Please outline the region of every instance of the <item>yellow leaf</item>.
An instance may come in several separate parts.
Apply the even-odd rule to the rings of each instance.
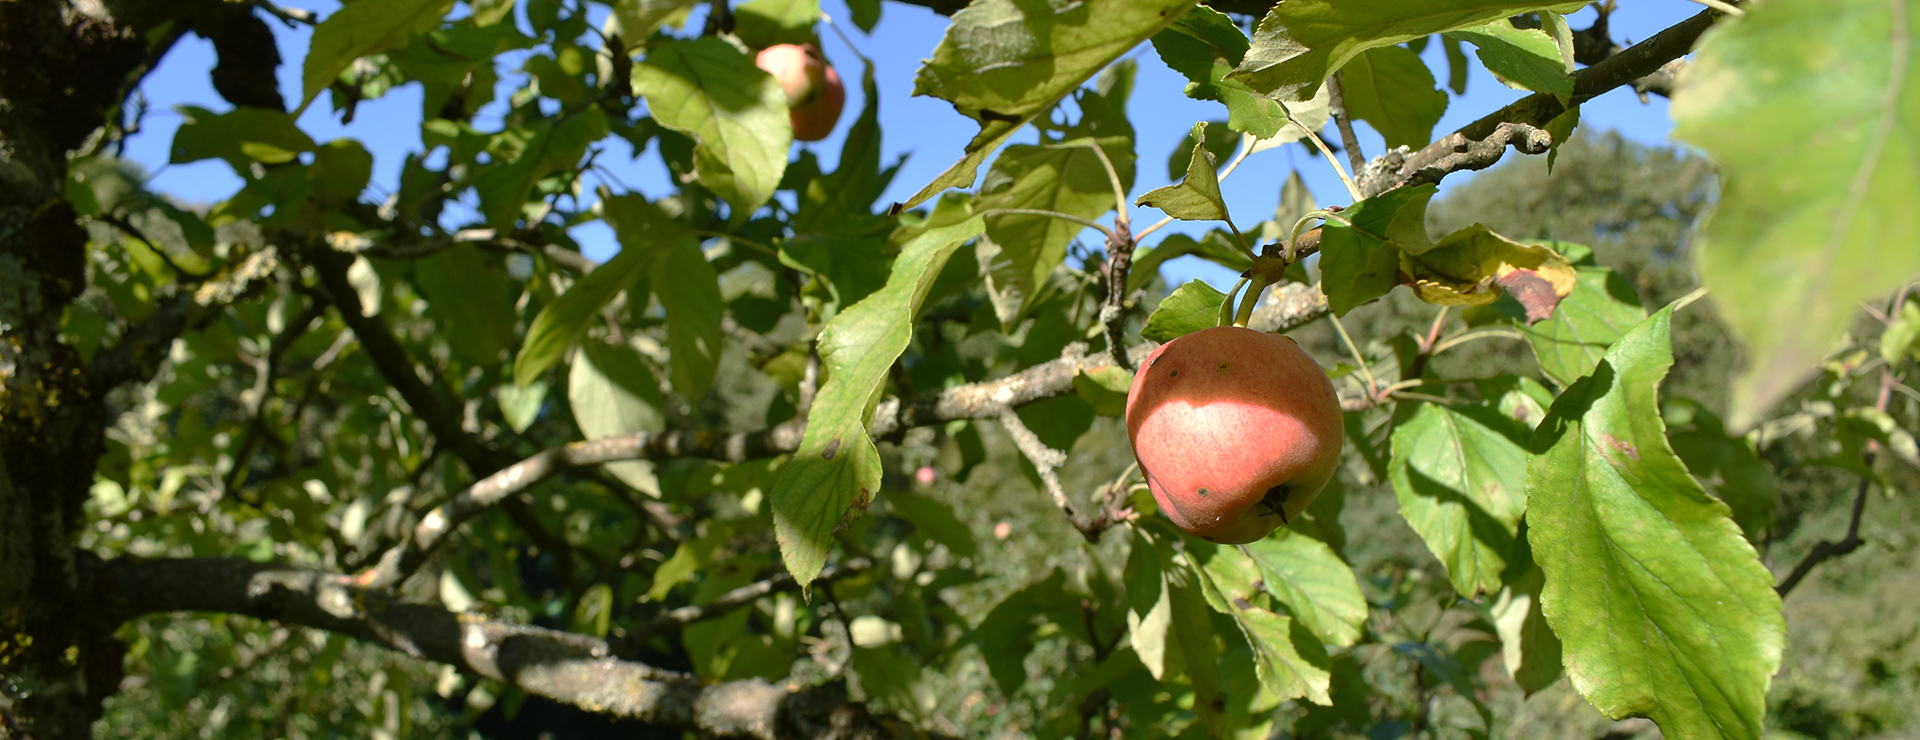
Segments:
[[[1401,254],[1400,280],[1412,288],[1421,300],[1437,305],[1474,306],[1490,304],[1504,294],[1512,295],[1526,310],[1529,324],[1549,318],[1561,299],[1575,288],[1575,271],[1565,257],[1549,247],[1519,243],[1500,235],[1477,223],[1445,237],[1428,249],[1418,252],[1406,251]]]

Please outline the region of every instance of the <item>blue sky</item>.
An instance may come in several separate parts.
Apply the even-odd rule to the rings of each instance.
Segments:
[[[885,2],[880,23],[869,36],[853,26],[842,0],[823,0],[823,10],[838,22],[860,53],[875,61],[882,100],[883,163],[909,156],[885,198],[902,201],[955,162],[978,127],[939,99],[910,96],[914,74],[942,37],[948,19],[916,6]],[[211,202],[231,196],[242,182],[218,160],[165,166],[172,137],[180,122],[175,106],[195,105],[218,111],[230,108],[213,90],[208,77],[215,60],[210,43],[192,35],[182,39],[140,87],[150,109],[139,132],[128,140],[127,155],[156,173],[149,187],[188,201]],[[1137,132],[1138,175],[1133,196],[1167,183],[1166,159],[1196,121],[1225,119],[1223,106],[1182,96],[1185,79],[1162,64],[1148,44],[1130,54],[1141,71],[1128,111]],[[382,196],[394,188],[406,153],[420,150],[420,88],[409,84],[360,105],[353,125],[340,125],[324,92],[298,121],[319,142],[345,136],[360,139],[375,156],[374,189]],[[1222,186],[1230,210],[1242,226],[1269,218],[1287,174],[1297,167],[1321,204],[1345,204],[1348,198],[1328,163],[1294,145],[1253,155]],[[1644,106],[1631,91],[1621,88],[1583,105],[1581,127],[1618,130],[1633,140],[1665,143],[1672,128],[1665,100],[1655,96]],[[1623,42],[1643,39],[1699,11],[1701,6],[1679,0],[1622,0],[1612,22],[1614,38]],[[1476,65],[1465,95],[1453,98],[1434,135],[1444,134],[1527,94],[1502,85]],[[670,192],[658,154],[648,150],[636,160],[622,140],[611,138],[599,160],[626,186],[654,197]],[[823,30],[824,52],[848,81],[847,111],[833,137],[811,145],[824,163],[837,161],[840,137],[864,104],[858,82],[861,63],[838,35]],[[291,104],[300,100],[300,69],[312,30],[270,21],[285,61],[278,72],[283,93]],[[1162,273],[1174,284],[1198,277],[1224,290],[1235,278],[1228,271],[1190,257],[1169,262]],[[606,259],[616,248],[610,229],[595,223],[574,232],[591,258]],[[329,14],[339,5],[325,0],[290,0],[283,5]],[[519,86],[518,58],[501,59],[502,86]],[[1201,233],[1213,224],[1177,223],[1148,239],[1149,244],[1171,232]],[[1382,151],[1382,139],[1360,124],[1362,152],[1373,155]],[[1444,81],[1447,69],[1436,45],[1430,45],[1427,61]],[[1129,216],[1138,224],[1160,220],[1158,211],[1136,207]],[[1585,10],[1570,19],[1576,28],[1587,26],[1594,11]],[[497,110],[476,121],[483,130],[497,126]],[[1468,179],[1457,174],[1443,183],[1443,190]],[[1016,143],[1035,139],[1031,129],[1015,137]]]

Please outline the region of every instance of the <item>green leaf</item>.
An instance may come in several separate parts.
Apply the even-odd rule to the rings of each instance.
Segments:
[[[1449,32],[1448,36],[1475,44],[1477,56],[1502,83],[1518,89],[1555,94],[1563,97],[1571,96],[1574,87],[1569,68],[1562,62],[1559,45],[1554,38],[1541,29],[1521,29],[1514,27],[1509,19],[1503,18],[1483,25]]]
[[[1197,141],[1189,131],[1169,154],[1167,161],[1167,176],[1169,180],[1179,180],[1185,176],[1192,161],[1192,153],[1196,144],[1203,144],[1215,164],[1233,156],[1242,137],[1234,133],[1227,123],[1220,121],[1205,122],[1205,137]]]
[[[1544,572],[1537,565],[1530,567],[1513,583],[1502,589],[1490,610],[1502,645],[1503,663],[1516,683],[1529,696],[1556,682],[1562,675],[1562,644],[1550,627],[1540,608],[1540,592],[1544,584]]]
[[[1905,302],[1899,316],[1895,317],[1882,334],[1879,345],[1882,357],[1889,365],[1896,365],[1912,357],[1920,356],[1920,301],[1910,300]]]
[[[310,173],[314,196],[335,203],[353,203],[365,188],[371,176],[373,157],[360,142],[342,137],[317,148]]]
[[[1417,54],[1403,47],[1387,46],[1369,50],[1355,57],[1340,70],[1343,98],[1348,111],[1354,118],[1365,121],[1384,137],[1387,147],[1406,146],[1417,149],[1431,142],[1432,130],[1446,110],[1449,101],[1446,93],[1438,89],[1431,72]]]
[[[721,349],[721,318],[725,312],[725,302],[718,287],[718,275],[694,239],[679,239],[656,251],[650,274],[653,292],[664,308],[668,333],[669,369],[674,389],[689,399],[699,399],[706,395],[718,366]]]
[[[1202,582],[1204,578],[1193,567],[1168,567],[1164,571],[1170,603],[1170,630],[1175,638],[1185,671],[1194,691],[1193,710],[1214,737],[1223,737],[1228,728],[1224,727],[1225,702],[1221,689],[1221,654]]]
[[[1470,69],[1463,48],[1463,42],[1452,36],[1442,35],[1441,42],[1444,54],[1448,63],[1449,73],[1448,88],[1456,95],[1464,95]]]
[[[1134,178],[1133,142],[1130,138],[1110,137],[1097,140],[1082,139],[1055,144],[1010,146],[998,157],[982,186],[982,193],[974,207],[977,213],[997,208],[1016,208],[1046,210],[1091,220],[1115,209],[1114,187],[1093,146],[1098,145],[1112,163],[1124,189],[1130,187]],[[975,252],[987,277],[990,298],[1004,326],[1012,326],[1030,309],[1055,269],[1064,262],[1068,244],[1088,229],[1083,224],[1049,216],[1026,214],[987,215],[986,236]]]
[[[1553,402],[1554,394],[1533,378],[1506,373],[1490,378],[1474,380],[1479,396],[1495,406],[1501,417],[1512,420],[1522,425],[1530,433],[1544,417],[1546,409]],[[1530,438],[1529,434],[1516,436],[1516,441],[1524,442]]]
[[[404,46],[412,35],[439,27],[443,18],[454,6],[453,0],[386,0],[382,2],[347,3],[315,27],[302,72],[303,95],[299,110],[303,112],[321,90],[329,85],[358,58]]]
[[[1070,4],[1058,7],[1005,0],[978,0],[955,14],[940,44],[916,75],[914,95],[930,95],[949,101],[962,114],[981,123],[981,130],[968,144],[962,159],[908,200],[904,206],[913,207],[948,188],[972,186],[980,164],[1018,130],[1120,56],[1176,19],[1195,0],[1148,0],[1108,5]]]
[[[1749,541],[1760,547],[1766,542],[1778,509],[1777,479],[1773,467],[1760,457],[1747,439],[1727,434],[1721,420],[1702,405],[1689,399],[1673,398],[1662,403],[1662,416],[1669,429],[1668,438],[1675,452],[1706,490],[1727,504]]]
[[[1165,262],[1185,255],[1196,255],[1236,272],[1243,272],[1252,266],[1252,260],[1232,242],[1232,237],[1222,230],[1214,229],[1197,240],[1187,234],[1172,234],[1153,247],[1136,252],[1129,278],[1129,290],[1139,290],[1159,275],[1160,268]]]
[[[1283,101],[1302,100],[1312,96],[1325,78],[1365,50],[1398,44],[1437,33],[1475,26],[1531,10],[1548,9],[1569,14],[1582,8],[1585,3],[1531,3],[1508,0],[1443,0],[1435,2],[1406,2],[1402,0],[1313,0],[1276,4],[1255,28],[1251,48],[1234,75],[1255,90],[1273,94]]]
[[[1286,117],[1278,102],[1253,91],[1243,83],[1229,77],[1248,49],[1249,41],[1227,15],[1202,5],[1189,10],[1169,27],[1154,35],[1152,41],[1157,53],[1166,64],[1189,79],[1185,92],[1189,98],[1220,101],[1229,109],[1229,119],[1226,123],[1232,130],[1250,133],[1260,138],[1273,137],[1286,123]]]
[[[882,470],[879,455],[870,436],[870,418],[891,366],[907,346],[924,297],[952,253],[984,230],[980,218],[969,218],[959,223],[929,229],[902,247],[885,288],[842,311],[822,330],[818,344],[827,379],[818,392],[801,444],[769,494],[777,536],[785,566],[803,586],[811,583],[824,565],[835,528],[865,506],[879,490]]]
[[[878,119],[880,96],[873,63],[863,60],[863,109],[842,140],[838,164],[833,172],[813,179],[808,183],[792,225],[795,233],[832,231],[845,226],[851,218],[870,216],[874,204],[891,180],[891,173],[883,175],[880,166],[882,135]]]
[[[547,384],[540,382],[535,382],[528,386],[505,384],[497,386],[498,398],[501,411],[509,426],[517,433],[523,433],[529,428],[543,406],[548,389]]]
[[[779,256],[782,264],[812,273],[825,281],[825,288],[833,299],[833,305],[822,309],[823,318],[830,320],[839,309],[852,305],[885,285],[891,261],[886,253],[884,240],[878,237],[850,234],[841,229],[828,232],[806,233],[781,242]]]
[[[821,17],[820,0],[753,0],[734,7],[736,23],[735,33],[750,49],[762,49],[781,44],[801,44],[816,43],[814,27]]]
[[[756,67],[753,59],[719,38],[709,36],[691,40],[674,40],[653,47],[645,60],[633,66],[634,91],[646,98],[651,115],[664,127],[689,135],[695,140],[694,169],[699,181],[731,205],[731,223],[738,225],[769,200],[784,173],[792,134],[785,94],[771,76]]]
[[[569,377],[568,400],[577,426],[586,441],[660,430],[666,426],[662,409],[664,401],[655,377],[637,351],[627,345],[613,345],[597,340],[581,341],[579,352],[574,357]],[[632,460],[606,464],[606,470],[635,489],[655,497],[661,496],[660,485],[654,474],[652,461]]]
[[[1527,461],[1525,449],[1507,437],[1448,407],[1422,403],[1413,417],[1394,429],[1389,477],[1400,504],[1401,514],[1446,568],[1456,592],[1468,598],[1499,591],[1525,507]]]
[[[1216,59],[1238,65],[1250,47],[1249,39],[1227,14],[1201,4],[1180,15],[1174,22],[1152,37],[1152,43],[1166,65],[1197,83],[1207,82],[1208,69]]]
[[[846,4],[853,21],[862,32],[870,34],[877,25],[880,19],[882,6],[879,0],[847,0]]]
[[[1332,702],[1328,693],[1330,677],[1324,646],[1311,642],[1299,646],[1293,638],[1293,618],[1269,610],[1254,603],[1263,586],[1263,576],[1256,562],[1238,547],[1213,547],[1189,541],[1187,554],[1208,603],[1216,610],[1232,617],[1252,651],[1257,675],[1263,687],[1283,699],[1306,698],[1316,704],[1327,705]]]
[[[193,106],[181,106],[177,109],[184,121],[176,131],[170,150],[169,164],[181,164],[212,158],[223,159],[245,176],[250,171],[250,162],[269,164],[292,162],[300,152],[313,152],[317,147],[314,141],[297,126],[292,116],[278,111],[244,106],[219,114]]]
[[[978,557],[978,547],[970,529],[956,516],[953,506],[934,498],[891,491],[886,500],[893,513],[911,523],[922,534],[935,542],[945,545],[956,557]]]
[[[1612,344],[1645,317],[1645,312],[1631,287],[1615,273],[1605,268],[1576,267],[1576,287],[1557,307],[1552,318],[1519,329],[1531,343],[1542,370],[1551,379],[1564,386],[1591,371]]]
[[[573,617],[573,631],[601,638],[605,637],[609,631],[612,613],[614,608],[611,588],[608,584],[600,583],[589,588],[581,595]]]
[[[1875,407],[1863,406],[1848,409],[1841,417],[1844,428],[1877,441],[1897,457],[1910,464],[1920,468],[1920,445],[1912,434],[1888,413]]]
[[[599,311],[620,292],[654,264],[654,251],[676,239],[691,239],[691,231],[637,194],[603,197],[602,204],[606,218],[621,241],[622,250],[609,260],[578,280],[572,287],[541,309],[528,329],[527,337],[514,365],[514,383],[525,386],[533,383],[571,349]]]
[[[1034,621],[1037,617],[1050,616],[1058,627],[1073,629],[1079,622],[1077,601],[1068,590],[1065,573],[1056,567],[1049,576],[1007,596],[989,612],[972,631],[996,685],[1007,695],[1014,695],[1026,682],[1028,676],[1023,662],[1035,645],[1033,634],[1036,628]]]
[[[501,364],[501,354],[517,342],[518,312],[513,308],[521,292],[510,276],[475,244],[460,245],[412,260],[414,286],[427,300],[427,315],[432,318],[458,359],[473,367],[493,368]]]
[[[1490,304],[1502,296],[1510,296],[1524,308],[1528,322],[1537,322],[1552,317],[1556,306],[1576,287],[1576,272],[1567,259],[1551,247],[1515,242],[1477,223],[1452,233],[1430,247],[1403,248],[1400,260],[1401,279],[1422,300],[1436,305],[1473,306]]]
[[[1110,365],[1103,365],[1075,375],[1073,381],[1074,390],[1099,416],[1124,416],[1126,400],[1134,375],[1121,367]]]
[[[1417,249],[1429,245],[1425,230],[1426,205],[1438,188],[1429,184],[1395,189],[1380,195],[1360,201],[1338,214],[1339,220],[1329,220],[1322,225],[1320,269],[1323,275],[1323,289],[1335,314],[1343,315],[1355,307],[1385,295],[1398,283],[1401,250],[1411,248]]]
[[[1193,332],[1218,325],[1221,305],[1225,302],[1226,296],[1201,280],[1195,279],[1177,289],[1160,304],[1149,317],[1141,332],[1143,339],[1160,343],[1164,343]]]
[[[1174,218],[1184,220],[1228,220],[1228,213],[1219,187],[1218,176],[1212,156],[1205,145],[1207,122],[1199,122],[1192,127],[1190,138],[1194,143],[1186,169],[1185,177],[1178,183],[1153,190],[1139,197],[1135,205],[1158,208]]]
[[[535,184],[541,179],[557,171],[572,169],[580,160],[588,146],[608,133],[607,116],[597,107],[591,107],[577,113],[557,119],[541,119],[523,126],[510,128],[495,136],[489,146],[490,162],[476,168],[473,183],[488,223],[497,229],[509,228],[519,218]]]
[[[1367,615],[1367,605],[1351,568],[1325,543],[1282,527],[1273,535],[1245,546],[1260,572],[1266,592],[1323,643],[1344,647],[1352,646],[1359,640]]]
[[[692,9],[701,0],[616,0],[613,4],[613,20],[618,23],[614,29],[624,38],[628,49],[638,51],[644,48],[641,44],[664,26],[683,24]]]
[[[1909,50],[1920,29],[1920,16],[1903,4],[1849,0],[1834,4],[1778,3],[1758,5],[1743,17],[1717,26],[1701,39],[1674,101],[1675,137],[1707,150],[1722,167],[1721,196],[1697,249],[1699,277],[1727,324],[1748,347],[1746,370],[1734,381],[1728,423],[1737,432],[1751,427],[1769,407],[1809,375],[1846,332],[1860,302],[1882,296],[1920,275],[1920,251],[1911,247],[1920,228],[1920,148],[1920,63]]]
[[[1178,647],[1167,642],[1172,621],[1172,592],[1165,573],[1167,563],[1162,553],[1156,548],[1154,537],[1142,528],[1133,527],[1130,551],[1124,572],[1129,610],[1128,615],[1129,643],[1156,680],[1167,680],[1168,660],[1173,659],[1175,671],[1179,668]]]
[[[1561,393],[1536,433],[1528,483],[1528,538],[1546,579],[1540,600],[1549,623],[1564,642],[1564,662],[1576,688],[1607,717],[1648,716],[1673,737],[1760,737],[1769,677],[1779,668],[1785,627],[1772,578],[1722,502],[1707,495],[1668,445],[1658,409],[1657,385],[1673,362],[1668,345],[1671,307],[1654,314],[1618,340],[1591,373]]]

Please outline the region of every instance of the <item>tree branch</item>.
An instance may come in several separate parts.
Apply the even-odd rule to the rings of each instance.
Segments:
[[[1123,206],[1115,217],[1114,229],[1110,233],[1105,245],[1106,259],[1105,273],[1107,293],[1103,300],[1099,316],[1107,341],[1107,351],[1117,364],[1130,372],[1135,369],[1123,347],[1129,275],[1135,243]],[[1094,151],[1102,151],[1095,146]]]
[[[804,419],[797,419],[768,429],[726,434],[709,431],[666,430],[577,442],[551,448],[509,465],[478,481],[425,515],[401,543],[385,552],[375,566],[356,577],[359,584],[375,588],[393,588],[417,571],[456,528],[484,511],[565,470],[626,460],[660,460],[685,457],[702,458],[738,463],[796,451],[804,434]],[[912,428],[960,420],[998,419],[1002,411],[1073,392],[1073,377],[1113,363],[1105,353],[1069,355],[999,379],[973,383],[903,401],[892,397],[879,403],[869,430],[875,439],[889,438]],[[1277,288],[1255,313],[1250,325],[1260,331],[1290,331],[1328,314],[1326,296],[1316,287],[1291,283]],[[1128,351],[1129,364],[1138,364],[1153,348],[1139,344]]]
[[[458,404],[449,403],[418,372],[410,355],[378,317],[365,315],[357,292],[348,280],[347,273],[352,261],[351,255],[320,246],[308,251],[309,259],[320,279],[325,299],[336,307],[343,320],[352,330],[378,369],[437,438],[479,475],[489,475],[505,464],[500,453],[464,431],[462,411]]]
[[[828,689],[771,684],[757,679],[712,684],[696,676],[614,658],[605,640],[450,611],[435,606],[403,602],[383,593],[355,588],[346,576],[232,559],[142,560],[122,559],[94,564],[92,575],[104,617],[115,624],[146,614],[181,611],[234,613],[337,633],[508,684],[525,691],[585,709],[712,736],[775,739],[825,737],[891,737],[890,724],[870,715],[864,706]]]
[[[1368,198],[1401,186],[1435,183],[1454,171],[1486,169],[1499,161],[1509,145],[1528,154],[1544,153],[1554,142],[1543,126],[1568,109],[1552,94],[1536,93],[1482,118],[1414,152],[1394,151],[1373,159],[1357,184]],[[1575,105],[1654,73],[1687,53],[1701,34],[1721,16],[1718,11],[1706,10],[1575,74],[1572,101]]]

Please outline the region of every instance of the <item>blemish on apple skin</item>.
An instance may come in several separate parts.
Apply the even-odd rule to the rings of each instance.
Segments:
[[[1216,367],[1216,372],[1221,375],[1227,374],[1230,370],[1230,363],[1226,362],[1221,362]]]
[[[1168,375],[1169,378],[1177,378],[1179,374],[1179,370],[1175,369],[1170,371]]]
[[[1202,487],[1197,490],[1198,495],[1202,497],[1206,497],[1209,495],[1209,491],[1206,488]]]

